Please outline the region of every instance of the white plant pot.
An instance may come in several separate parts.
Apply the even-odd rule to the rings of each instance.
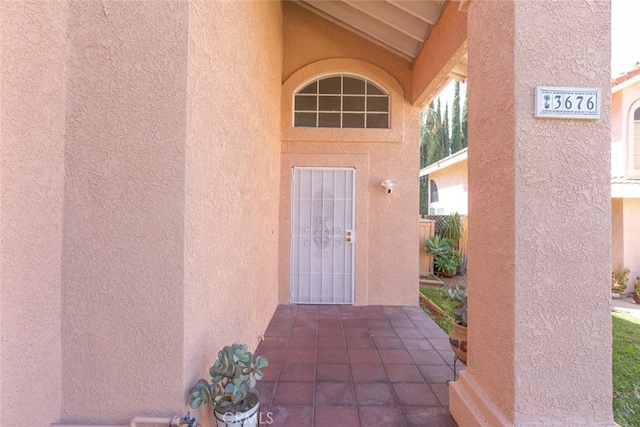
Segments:
[[[214,410],[214,414],[215,424],[212,423],[212,427],[255,427],[258,425],[260,413],[260,403],[258,402],[254,407],[245,412],[237,413],[221,413]]]

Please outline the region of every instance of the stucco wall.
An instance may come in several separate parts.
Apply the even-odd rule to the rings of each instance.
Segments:
[[[355,305],[390,304],[416,305],[418,254],[415,250],[417,242],[418,182],[417,178],[419,154],[419,109],[410,106],[411,76],[407,61],[289,2],[284,2],[284,48],[282,120],[282,168],[280,218],[280,251],[279,270],[281,303],[289,303],[290,215],[291,166],[343,166],[356,167],[357,196],[356,205],[357,238],[355,251],[356,255]],[[324,129],[292,129],[291,99],[294,90],[310,78],[331,72],[350,72],[371,78],[390,91],[392,101],[391,130]],[[392,195],[387,195],[379,183],[386,178],[396,179],[399,183]]]
[[[467,215],[468,211],[468,182],[467,159],[443,169],[435,172],[429,175],[429,179],[435,181],[438,188],[438,202],[430,202],[429,207],[446,209],[443,214],[452,214],[456,212],[462,215]]]
[[[283,65],[282,81],[289,79],[291,75],[305,66],[318,61],[333,58],[344,58],[357,59],[377,65],[393,76],[402,86],[407,100],[411,101],[411,89],[412,79],[411,64],[405,60],[385,49],[297,5],[293,2],[285,1],[283,5],[284,20],[283,33],[284,60]]]
[[[633,178],[640,178],[628,170],[629,164],[629,155],[632,145],[631,145],[633,113],[636,108],[640,108],[640,82],[635,83],[624,87],[612,95],[611,120],[612,120],[611,143],[612,173],[616,176],[627,176]]]
[[[173,414],[184,409],[183,372],[184,232],[185,131],[188,2],[111,1],[97,2],[73,1],[71,5],[68,24],[69,40],[64,254],[63,265],[63,422],[127,422],[138,414]]]
[[[476,144],[469,147],[469,365],[461,383],[452,385],[451,407],[462,426],[472,405],[460,406],[461,384],[476,392],[476,407],[488,402],[496,408],[490,426],[504,421],[518,425],[612,425],[611,404],[611,328],[609,282],[611,219],[609,147],[610,134],[609,49],[609,3],[507,1],[503,2],[472,2],[469,13],[469,133]],[[540,120],[532,117],[535,85],[600,87],[602,91],[602,119],[591,121],[567,120]],[[568,289],[580,289],[579,293],[564,291]]]
[[[61,304],[61,253],[64,174],[63,163],[65,123],[65,44],[67,2],[20,1],[0,3],[0,232],[0,425],[7,426],[21,424],[44,426],[56,421],[60,414],[62,361],[60,324]]]
[[[612,199],[612,209],[611,252],[611,268],[613,268],[619,264],[624,264],[624,224],[623,203],[623,199],[614,198],[616,199]]]
[[[633,289],[633,283],[636,277],[640,277],[640,199],[623,199],[622,204],[624,231],[624,258],[623,265],[630,269],[629,281],[627,289],[630,293]]]
[[[277,305],[278,223],[280,172],[280,98],[282,61],[281,6],[279,2],[193,2],[189,12],[189,39],[186,170],[186,220],[184,344],[185,348],[185,391],[199,378],[206,378],[219,349],[234,342],[249,344],[254,350]],[[201,409],[199,419],[209,412]]]

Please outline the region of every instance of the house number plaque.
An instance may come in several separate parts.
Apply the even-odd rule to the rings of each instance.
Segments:
[[[601,88],[555,87],[537,86],[535,100],[535,117],[544,118],[581,119],[596,119],[600,118],[601,99]]]

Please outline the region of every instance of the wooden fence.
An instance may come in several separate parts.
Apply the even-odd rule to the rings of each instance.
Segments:
[[[438,231],[438,221],[443,221],[446,216],[442,215],[432,215],[424,219],[419,219],[419,274],[424,275],[433,274],[433,257],[428,255],[427,254],[424,248],[424,243]],[[461,235],[459,241],[459,250],[462,256],[463,262],[466,268],[467,256],[468,224],[468,215],[460,215],[460,221]]]

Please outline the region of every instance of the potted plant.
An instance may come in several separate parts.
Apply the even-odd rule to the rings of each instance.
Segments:
[[[191,388],[189,402],[190,407],[195,409],[209,402],[213,403],[214,415],[218,427],[257,427],[259,415],[259,394],[255,387],[256,381],[263,378],[262,369],[268,365],[267,359],[259,356],[254,359],[253,354],[247,351],[247,345],[232,344],[234,345],[225,347],[218,353],[218,358],[210,369],[211,382],[201,379]]]
[[[612,292],[617,293],[624,293],[626,290],[627,284],[629,277],[630,270],[626,268],[619,263],[612,271],[611,275],[612,283]]]
[[[439,235],[434,235],[426,241],[424,246],[427,253],[433,256],[435,269],[442,275],[446,277],[452,277],[456,275],[458,266],[461,259],[459,251],[453,249],[453,241],[447,238],[442,237]]]
[[[467,357],[467,289],[466,285],[457,285],[455,289],[448,289],[448,297],[456,301],[457,302],[456,307],[453,312],[454,316],[453,328],[449,336],[449,341],[452,349],[455,354],[466,365]]]
[[[636,304],[640,304],[640,277],[637,277],[634,282],[634,290],[633,297]]]

